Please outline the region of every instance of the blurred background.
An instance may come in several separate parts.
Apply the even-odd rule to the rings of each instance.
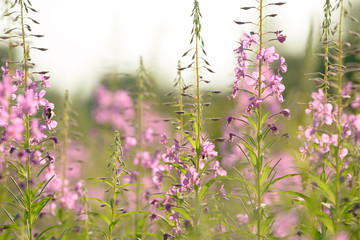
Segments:
[[[94,0],[64,0],[60,1],[38,0],[33,4],[38,13],[33,16],[41,24],[32,26],[33,32],[46,35],[32,44],[50,49],[45,52],[33,51],[32,58],[39,68],[50,71],[52,85],[60,91],[68,89],[73,93],[80,89],[79,94],[89,96],[103,75],[112,71],[133,74],[138,67],[139,56],[143,56],[146,67],[163,89],[168,91],[172,86],[172,80],[176,73],[177,62],[185,51],[189,49],[190,34],[192,23],[190,16],[193,5],[193,0],[134,0],[130,1],[108,0],[99,2]],[[211,87],[227,90],[232,81],[235,59],[233,51],[242,33],[248,30],[251,25],[236,25],[233,21],[245,20],[250,18],[256,20],[252,14],[256,10],[242,11],[241,7],[254,5],[252,0],[227,0],[226,3],[213,0],[199,1],[203,16],[202,23],[202,32],[209,61],[216,73],[207,76],[212,82]],[[319,30],[322,18],[322,1],[302,0],[304,1],[288,1],[283,7],[271,7],[272,12],[278,13],[278,17],[274,19],[269,19],[268,25],[270,30],[284,30],[288,40],[278,49],[282,54],[292,58],[300,59],[304,57],[309,43],[307,39],[312,28],[317,30],[312,34],[314,39],[319,40]]]
[[[74,179],[105,176],[114,130],[120,128],[123,138],[139,137],[128,129],[140,129],[135,113],[139,101],[138,78],[141,57],[151,86],[145,94],[144,103],[149,110],[144,115],[144,121],[151,132],[143,131],[154,142],[144,147],[158,158],[165,147],[159,144],[160,135],[165,132],[171,137],[178,134],[168,120],[179,116],[174,112],[179,109],[162,104],[174,100],[173,96],[165,96],[168,92],[174,90],[174,80],[177,75],[178,60],[182,60],[182,66],[187,66],[191,61],[189,56],[182,58],[183,54],[192,47],[190,43],[192,24],[191,12],[193,8],[193,0],[133,0],[129,1],[111,0],[98,1],[92,0],[35,0],[32,5],[39,13],[29,15],[41,24],[31,24],[33,34],[41,34],[46,35],[29,43],[34,47],[47,48],[47,51],[31,51],[32,62],[36,63],[34,71],[49,71],[51,87],[45,97],[55,104],[56,121],[60,122],[55,134],[61,139],[68,124],[65,120],[65,90],[68,89],[71,101],[71,114],[70,141],[68,152],[70,174]],[[268,108],[274,107],[278,113],[281,109],[289,108],[291,112],[291,120],[276,122],[281,134],[287,133],[289,137],[273,148],[271,159],[285,158],[282,168],[288,171],[296,171],[296,165],[301,162],[299,148],[303,143],[297,138],[299,125],[308,125],[311,121],[305,113],[312,92],[316,90],[316,83],[310,80],[309,73],[320,72],[323,68],[323,59],[316,56],[319,52],[324,0],[304,0],[300,1],[288,0],[285,5],[266,8],[266,14],[279,14],[274,18],[267,18],[264,31],[273,31],[282,30],[287,37],[284,43],[272,42],[280,55],[285,57],[288,70],[283,76],[282,82],[286,87],[284,94],[285,102],[280,105],[268,101]],[[209,139],[227,138],[230,130],[225,117],[241,115],[248,101],[247,97],[230,98],[236,60],[233,50],[238,47],[238,42],[243,33],[253,30],[251,25],[237,25],[233,21],[249,21],[256,22],[256,11],[252,9],[245,11],[239,8],[253,5],[257,1],[249,0],[199,0],[202,17],[202,35],[208,60],[214,73],[204,72],[203,78],[212,82],[201,86],[203,91],[214,90],[223,92],[210,97],[211,106],[204,108],[203,117],[208,120],[202,126]],[[216,144],[216,149],[223,157],[220,161],[225,162],[226,154],[237,147],[229,141]],[[194,72],[187,70],[182,72],[185,85],[195,84]],[[7,58],[7,40],[0,40],[0,55],[2,61]],[[345,28],[360,33],[360,24],[348,20]],[[360,2],[356,0],[350,14],[359,18]],[[235,151],[233,161],[226,166],[229,170],[232,163],[243,164],[244,160]],[[9,28],[5,17],[0,22],[0,31],[4,32]],[[127,155],[129,162],[138,158],[134,150]],[[102,190],[101,186],[89,191],[90,197]],[[347,42],[360,44],[360,40],[346,37]],[[22,61],[21,51],[15,53],[15,59]],[[346,59],[345,61],[360,61],[360,59]],[[193,103],[191,99],[186,103]]]
[[[165,116],[176,116],[173,109],[162,106],[161,102],[169,101],[165,94],[173,89],[173,81],[177,74],[178,59],[183,61],[183,66],[188,65],[190,60],[184,60],[180,57],[191,47],[190,43],[192,23],[191,13],[194,1],[174,0],[134,0],[130,1],[108,0],[104,1],[86,0],[64,0],[60,1],[38,0],[32,6],[39,12],[31,15],[41,24],[31,26],[33,33],[46,36],[30,43],[34,47],[48,48],[47,51],[31,51],[32,62],[36,63],[35,70],[50,71],[51,88],[47,97],[56,104],[55,114],[61,117],[65,89],[69,90],[74,110],[77,114],[78,131],[84,135],[84,139],[91,141],[86,136],[97,126],[91,111],[96,101],[94,97],[95,89],[101,84],[131,91],[134,86],[141,55],[147,72],[154,85],[151,90],[155,95],[154,107]],[[278,53],[286,59],[288,70],[283,79],[286,89],[284,93],[285,101],[281,107],[291,109],[292,120],[286,122],[284,127],[292,139],[297,140],[297,127],[309,120],[303,112],[315,86],[307,74],[321,70],[322,64],[316,56],[316,52],[319,47],[321,31],[323,1],[305,0],[301,1],[287,1],[284,6],[270,6],[265,14],[277,13],[278,17],[266,19],[266,31],[282,30],[287,37],[283,44],[274,43]],[[213,138],[221,137],[225,119],[236,104],[233,99],[229,100],[236,62],[234,51],[242,34],[252,30],[251,25],[237,25],[233,21],[257,21],[255,10],[242,11],[241,7],[254,5],[254,0],[227,0],[226,3],[213,0],[199,0],[202,13],[202,35],[211,68],[215,73],[204,73],[204,79],[211,80],[210,84],[202,85],[203,89],[222,90],[222,94],[213,97],[211,106],[204,115],[208,114],[212,117],[219,117],[221,121],[208,123],[205,127],[211,133]],[[183,71],[184,80],[187,85],[194,84],[195,79],[191,70]],[[352,16],[360,13],[358,1],[351,10]],[[359,30],[359,24],[347,22],[349,28]],[[6,57],[6,42],[3,42],[2,58]],[[0,28],[7,29],[6,20],[2,18]],[[299,145],[294,143],[291,147],[295,155]],[[17,59],[22,59],[21,53],[17,52]],[[109,140],[102,143],[108,147]],[[347,39],[351,42],[356,39]]]

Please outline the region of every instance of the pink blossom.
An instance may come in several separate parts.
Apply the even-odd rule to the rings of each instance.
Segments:
[[[51,86],[51,85],[48,81],[50,77],[49,76],[45,76],[41,74],[40,73],[40,78],[42,82],[41,85],[42,86],[46,88],[52,87]]]
[[[248,223],[249,219],[249,216],[246,214],[237,214],[236,216],[239,222],[239,225],[243,225],[247,223]]]
[[[35,115],[37,111],[38,103],[34,97],[34,91],[32,90],[28,90],[26,91],[25,91],[24,95],[18,95],[17,97],[17,101],[19,109],[23,115],[24,114]]]
[[[229,200],[226,195],[226,192],[224,188],[224,184],[223,183],[219,190],[219,193],[221,197],[225,200]]]
[[[257,58],[259,61],[262,60],[267,61],[265,62],[272,63],[274,60],[278,60],[279,59],[279,55],[275,53],[275,47],[272,46],[267,49],[263,47],[261,48],[259,54],[258,52]]]
[[[206,141],[201,144],[202,149],[200,154],[205,158],[208,157],[214,157],[218,156],[218,152],[217,152],[213,149],[215,149],[215,144],[211,142],[207,141]]]
[[[282,94],[282,93],[285,89],[285,87],[282,83],[281,85],[282,77],[282,76],[278,74],[277,75],[273,75],[270,79],[270,86],[274,94],[277,98],[279,102],[283,102],[284,100]]]
[[[276,31],[276,35],[277,39],[280,43],[282,43],[286,40],[286,36],[282,35],[284,34],[279,34],[283,31]]]
[[[213,166],[212,168],[214,169],[215,173],[214,177],[217,177],[219,174],[219,176],[223,176],[227,175],[227,171],[221,168],[219,161],[215,161]]]
[[[332,239],[334,240],[349,240],[350,238],[348,234],[346,232],[342,231],[340,232],[336,235],[337,236]]]
[[[285,62],[285,58],[284,57],[280,57],[279,61],[279,65],[280,71],[284,73],[287,72],[287,66]]]
[[[40,130],[39,125],[39,120],[35,118],[31,120],[31,132],[34,137],[39,141],[40,141],[45,138],[46,138],[45,132],[44,134],[42,130]]]
[[[340,153],[339,151],[339,156],[340,160],[341,160],[346,157],[346,156],[348,153],[348,149],[346,148],[341,148]]]
[[[274,230],[274,234],[278,237],[282,238],[286,237],[290,235],[294,232],[294,227],[297,224],[298,220],[295,214],[293,213],[281,213],[275,217]]]
[[[360,105],[360,94],[356,94],[355,97],[355,98],[351,104],[351,107],[354,108],[354,109],[359,107]]]
[[[290,110],[288,109],[283,109],[283,110],[279,112],[279,113],[288,119],[290,119]]]
[[[143,138],[146,142],[150,142],[153,141],[154,137],[153,136],[154,133],[152,128],[147,128],[143,133],[142,138],[143,136]]]
[[[18,141],[22,141],[23,137],[23,134],[22,134],[25,129],[24,123],[22,119],[17,117],[11,120],[11,124],[8,125],[5,130],[5,135],[6,139],[14,139]]]
[[[253,34],[247,35],[249,34],[245,33],[243,35],[243,46],[244,48],[248,48],[251,47],[252,42],[253,43],[257,45],[260,45],[260,41],[258,36],[257,34]]]

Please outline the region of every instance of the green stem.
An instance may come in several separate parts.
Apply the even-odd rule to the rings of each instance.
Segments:
[[[144,81],[145,75],[144,70],[143,59],[144,58],[140,57],[140,65],[138,77],[138,86],[139,90],[138,95],[138,131],[137,136],[138,134],[139,148],[139,152],[143,152],[143,142],[142,138],[143,128],[143,116],[144,112],[143,108],[144,94]],[[139,182],[141,174],[142,168],[141,169],[141,164],[140,161],[137,165],[137,169],[136,169],[139,174],[138,173],[136,188],[136,211],[140,211],[140,182]],[[137,233],[138,227],[138,217],[139,216],[135,215],[135,233]]]
[[[341,145],[341,140],[342,126],[341,122],[342,106],[342,99],[341,95],[342,87],[342,76],[343,78],[342,69],[342,57],[343,59],[342,50],[342,33],[343,15],[344,9],[343,4],[343,0],[340,0],[340,13],[339,30],[338,43],[339,49],[338,54],[338,84],[337,103],[336,101],[338,111],[337,116],[338,143],[337,146],[335,160],[335,168],[336,172],[335,181],[335,202],[334,225],[334,230],[336,234],[338,231],[338,227],[340,219],[339,212],[340,214],[340,173],[341,169],[340,168],[341,164],[339,156]]]
[[[328,37],[330,29],[330,13],[331,9],[330,8],[330,4],[329,0],[327,0],[326,4],[325,17],[325,22],[326,26],[324,30],[325,50],[325,59],[324,66],[325,70],[324,75],[324,84],[325,100],[327,103],[328,93],[328,77],[329,59],[329,48]]]
[[[117,183],[118,174],[117,172],[119,167],[118,164],[118,156],[116,156],[115,158],[115,162],[117,163],[113,163],[113,169],[114,167],[113,174],[114,172],[113,179],[113,201],[111,205],[111,223],[113,222],[115,218],[116,202]],[[109,238],[107,239],[111,240],[112,236],[112,231],[109,227]],[[116,147],[116,154],[118,154],[118,150]]]
[[[27,229],[28,227],[28,235],[30,240],[32,240],[33,239],[32,234],[32,221],[31,223],[32,215],[31,217],[32,209],[32,205],[31,182],[31,173],[30,156],[31,155],[27,154],[26,169],[27,175],[26,173],[27,190],[29,199],[28,200],[27,212],[26,217],[26,223],[28,224]],[[28,79],[28,62],[27,49],[25,37],[24,13],[24,5],[23,0],[19,0],[21,8],[21,19],[22,41],[23,45],[24,67],[24,78],[25,92],[26,92],[28,84],[27,77]],[[25,144],[24,142],[25,149],[30,149],[30,131],[29,122],[30,118],[28,114],[25,114],[25,129],[26,133],[25,138]]]
[[[183,96],[182,79],[181,72],[179,69],[178,73],[178,77],[179,95],[179,110],[181,113],[179,117],[180,119],[179,118],[180,124],[179,122],[180,132],[181,132],[179,142],[179,143],[181,147],[183,143],[183,139],[182,134],[184,131],[183,114],[182,115],[183,109]],[[179,60],[178,62],[178,69],[182,68],[181,67],[181,64]],[[180,154],[181,156],[181,151]]]
[[[64,118],[64,124],[63,133],[64,141],[62,151],[63,164],[62,181],[62,190],[61,195],[63,196],[64,194],[65,182],[66,176],[67,160],[67,149],[68,145],[69,125],[69,106],[70,108],[69,92],[70,91],[66,90],[65,95]]]
[[[196,136],[196,144],[198,148],[200,145],[200,137],[201,139],[200,130],[201,123],[200,121],[201,117],[200,94],[200,87],[199,68],[199,54],[198,50],[199,30],[197,25],[196,28],[196,42],[195,51],[196,71],[197,94],[196,92],[197,99],[197,118],[196,123],[197,127]],[[200,156],[201,155],[197,154],[196,161],[196,168],[197,172],[199,172]]]
[[[256,179],[257,201],[258,214],[257,223],[257,238],[258,240],[262,239],[261,234],[262,211],[261,209],[262,197],[262,191],[260,183],[260,180],[262,168],[261,154],[262,136],[262,128],[261,124],[262,114],[262,105],[263,104],[259,103],[259,107],[257,113],[257,141],[258,139],[257,146],[257,161],[256,165],[257,165],[255,170],[256,172]],[[263,0],[260,0],[259,5],[260,17],[259,30],[260,46],[260,50],[263,46]],[[258,93],[258,97],[260,100],[262,93],[261,83],[262,75],[262,62],[260,59],[259,64],[259,76]]]

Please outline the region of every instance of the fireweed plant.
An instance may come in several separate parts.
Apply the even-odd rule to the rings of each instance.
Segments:
[[[108,201],[93,197],[88,199],[94,200],[100,203],[103,208],[101,212],[88,212],[88,214],[102,220],[102,224],[96,224],[96,222],[92,223],[95,229],[102,233],[104,239],[112,240],[113,239],[124,239],[128,237],[135,237],[137,234],[128,235],[127,231],[122,227],[116,227],[117,225],[124,217],[140,213],[147,213],[145,212],[125,212],[123,208],[119,208],[119,198],[124,195],[121,193],[128,189],[125,187],[132,185],[132,183],[123,183],[123,177],[125,174],[129,174],[129,171],[125,170],[125,163],[123,159],[124,157],[121,142],[120,134],[117,130],[115,133],[113,147],[113,151],[110,157],[110,161],[108,165],[109,177],[99,178],[93,179],[106,184],[110,187],[106,192],[111,196]],[[105,225],[102,227],[100,226]]]
[[[84,189],[83,182],[80,178],[81,174],[81,164],[86,156],[84,147],[79,142],[78,138],[80,133],[76,131],[77,124],[72,107],[68,90],[66,89],[64,105],[61,110],[62,114],[59,118],[60,122],[58,129],[59,148],[56,154],[58,161],[56,163],[51,163],[45,173],[45,179],[53,178],[51,182],[48,184],[47,189],[52,191],[57,192],[56,196],[44,210],[44,213],[55,215],[65,230],[66,229],[70,231],[79,232],[80,230],[78,226],[83,223],[86,223],[87,220],[84,214]]]
[[[7,196],[8,191],[4,188],[5,180],[7,176],[7,167],[8,167],[5,161],[3,161],[0,170],[1,168],[1,174],[0,191],[0,207],[2,208],[4,202]],[[11,30],[8,35],[2,36],[1,35],[0,39],[5,42],[8,47],[8,57],[7,55],[8,62],[10,62],[9,66],[9,70],[12,74],[13,73],[13,69],[12,65],[13,59],[13,47],[11,35]],[[13,22],[13,18],[9,15],[11,6],[10,1],[6,1],[4,5],[3,14],[0,14],[6,17],[7,28],[3,30],[6,31],[12,28]]]
[[[166,146],[166,153],[162,155],[162,165],[160,167],[166,176],[169,176],[176,182],[170,186],[169,190],[162,195],[162,201],[156,199],[152,202],[156,210],[164,210],[165,214],[155,214],[154,218],[162,218],[167,224],[169,229],[164,229],[163,239],[200,239],[211,238],[217,234],[215,226],[219,223],[212,218],[213,210],[210,203],[212,199],[220,195],[216,193],[210,193],[209,190],[212,184],[226,175],[226,171],[222,169],[217,158],[218,154],[215,150],[215,144],[211,142],[201,134],[203,121],[202,114],[202,107],[210,105],[205,100],[205,96],[212,93],[200,91],[200,82],[210,82],[202,79],[202,69],[213,72],[209,67],[209,63],[205,59],[200,52],[205,56],[204,44],[201,34],[201,26],[200,22],[201,14],[198,1],[195,0],[192,13],[193,21],[192,35],[190,43],[194,43],[194,47],[184,53],[183,57],[192,52],[193,52],[192,63],[186,67],[180,68],[175,83],[178,88],[178,97],[176,106],[179,109],[175,112],[179,115],[177,130],[181,133],[179,140],[173,139],[174,144],[170,148]],[[196,76],[196,85],[185,85],[180,72],[188,68],[194,68]],[[184,107],[183,97],[189,97],[195,99],[195,110],[191,111]],[[189,119],[192,125],[188,126],[183,122],[185,117]],[[166,145],[167,139],[163,134],[161,143]],[[187,89],[195,89],[195,93],[186,92]],[[218,93],[218,91],[213,91],[213,93]],[[203,61],[205,65],[201,66]]]
[[[347,18],[357,21],[349,13],[350,1],[338,0],[332,7],[329,0],[324,3],[324,11],[323,32],[321,40],[323,45],[318,56],[323,57],[324,71],[315,74],[314,80],[319,83],[318,90],[311,95],[312,99],[309,103],[306,113],[312,117],[312,124],[305,128],[300,126],[300,137],[306,140],[304,144],[300,149],[303,157],[307,164],[304,168],[304,181],[309,183],[304,194],[296,192],[291,192],[302,199],[297,203],[305,206],[310,210],[313,228],[303,226],[305,234],[314,238],[322,238],[337,237],[337,239],[360,239],[358,208],[359,209],[359,118],[357,94],[360,82],[352,81],[355,72],[360,70],[358,64],[351,61],[355,56],[358,46],[353,46],[346,41],[346,36],[359,34],[344,29],[344,22]]]
[[[246,169],[252,173],[246,174],[238,170],[235,173],[240,177],[233,177],[237,180],[241,182],[246,191],[245,195],[234,194],[232,195],[238,197],[246,213],[243,217],[242,225],[237,224],[238,228],[238,233],[243,232],[248,238],[257,239],[267,239],[273,235],[272,228],[274,217],[274,207],[264,204],[264,195],[273,189],[275,183],[283,179],[293,176],[297,174],[288,174],[281,176],[276,175],[276,168],[282,158],[275,161],[269,158],[270,149],[275,142],[280,139],[287,136],[286,134],[278,135],[279,131],[276,125],[279,116],[289,118],[290,112],[287,108],[280,111],[274,112],[264,109],[264,102],[271,98],[275,98],[280,103],[284,101],[282,94],[285,88],[281,81],[283,77],[280,75],[287,71],[285,59],[277,54],[274,46],[266,47],[273,41],[283,43],[286,38],[280,31],[265,31],[265,20],[268,18],[273,18],[278,14],[263,14],[269,7],[285,5],[285,2],[267,3],[262,0],[258,0],[257,6],[243,7],[242,10],[253,10],[257,11],[259,17],[257,22],[251,22],[235,21],[235,23],[240,25],[251,24],[255,26],[256,30],[252,32],[243,34],[238,47],[234,51],[237,56],[237,61],[238,65],[235,69],[235,75],[232,96],[235,100],[240,92],[248,96],[249,104],[245,107],[244,112],[238,115],[226,117],[229,125],[234,121],[239,121],[248,127],[248,131],[240,133],[229,133],[229,141],[239,141],[238,146],[250,167]],[[246,80],[246,84],[250,86],[250,91],[240,87],[240,82]]]
[[[96,105],[93,111],[93,115],[96,121],[101,124],[109,123],[114,129],[118,129],[122,134],[124,158],[131,170],[124,178],[124,181],[131,185],[123,195],[127,202],[124,206],[124,211],[137,211],[150,208],[151,194],[159,192],[162,181],[162,173],[158,166],[160,161],[161,155],[157,145],[158,141],[155,141],[161,132],[166,132],[167,127],[158,114],[153,109],[152,104],[152,95],[151,90],[153,85],[144,66],[142,58],[140,58],[140,66],[135,78],[136,86],[130,91],[121,90],[113,91],[108,90],[105,86],[100,86],[96,91],[95,95]],[[150,234],[147,230],[156,228],[152,222],[147,221],[148,216],[143,215],[133,215],[131,224],[128,224],[128,229],[135,228],[128,234],[134,234],[139,238],[144,234]],[[153,149],[156,150],[152,153]]]
[[[45,207],[54,197],[55,193],[49,192],[47,188],[53,177],[44,180],[42,176],[55,159],[49,153],[47,144],[49,141],[56,145],[57,139],[51,135],[57,123],[54,119],[54,104],[45,99],[46,92],[43,88],[50,88],[49,77],[45,76],[46,72],[29,72],[34,65],[30,60],[30,47],[27,41],[29,37],[42,37],[31,33],[31,28],[28,21],[38,24],[36,20],[25,16],[29,11],[36,12],[31,6],[30,1],[25,2],[21,0],[14,2],[8,15],[14,17],[14,27],[4,33],[13,39],[13,47],[22,47],[23,57],[22,62],[12,62],[12,66],[18,65],[23,69],[10,69],[8,64],[2,67],[1,96],[1,126],[2,130],[1,147],[2,154],[1,161],[6,163],[9,167],[8,184],[6,188],[12,196],[14,202],[7,204],[2,210],[8,218],[8,222],[4,227],[12,230],[6,233],[9,237],[17,239],[46,239],[50,231],[56,226],[41,226],[39,230],[35,225],[39,218],[40,214]],[[47,49],[31,47],[40,50]]]

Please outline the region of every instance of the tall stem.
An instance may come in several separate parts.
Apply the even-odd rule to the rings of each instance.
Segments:
[[[140,57],[140,65],[138,77],[138,108],[138,131],[137,136],[138,134],[139,148],[139,152],[142,153],[143,149],[143,141],[142,137],[143,129],[143,117],[144,111],[143,107],[144,95],[144,81],[145,75],[144,70],[143,59],[144,58]],[[141,164],[140,161],[137,165],[137,170],[138,174],[136,188],[136,211],[140,211],[140,184],[139,179],[141,175]],[[138,228],[138,217],[139,216],[135,215],[135,233],[137,232]]]
[[[28,203],[27,210],[25,210],[29,213],[25,215],[27,216],[26,221],[26,222],[28,230],[28,236],[30,240],[34,239],[33,238],[32,233],[32,218],[31,214],[32,210],[31,187],[31,173],[30,156],[31,155],[27,154],[26,168],[27,176],[26,174],[27,189],[29,200],[28,198]],[[24,5],[23,0],[19,0],[21,8],[21,19],[22,41],[23,46],[24,66],[24,78],[25,92],[26,94],[28,83],[27,79],[28,77],[28,62],[27,49],[25,37],[24,13]],[[29,121],[30,119],[29,114],[25,114],[25,144],[24,142],[25,149],[30,149],[30,132]]]
[[[64,140],[62,152],[63,163],[62,182],[62,197],[64,194],[65,182],[66,176],[67,160],[67,149],[68,145],[69,125],[69,111],[70,103],[69,96],[69,92],[70,91],[66,90],[65,95],[64,118],[64,123],[63,134]]]
[[[325,67],[324,76],[324,84],[325,100],[327,103],[328,93],[328,77],[329,59],[329,48],[328,37],[330,29],[330,10],[331,12],[330,6],[330,2],[331,1],[327,0],[326,4],[325,17],[325,27],[324,31],[325,49],[325,56],[324,69]]]
[[[180,132],[180,137],[179,142],[181,147],[183,143],[183,139],[182,134],[184,131],[183,114],[182,115],[183,109],[183,96],[182,79],[181,72],[179,69],[178,73],[178,77],[179,95],[179,105],[180,117],[179,122]],[[181,67],[181,64],[179,60],[178,62],[178,69],[182,68]],[[181,155],[181,152],[180,153]]]
[[[257,161],[256,165],[257,165],[255,170],[256,172],[256,177],[257,199],[258,216],[257,221],[257,239],[259,240],[262,238],[261,235],[261,230],[262,212],[261,208],[262,198],[262,190],[260,184],[260,177],[262,169],[261,153],[262,137],[262,128],[261,124],[262,114],[262,106],[260,101],[257,116],[257,141],[258,139],[257,146]],[[263,0],[260,0],[259,4],[260,18],[259,27],[260,49],[263,47]],[[261,88],[262,82],[261,83],[262,75],[262,62],[260,59],[259,64],[259,74],[258,93],[258,97],[260,100],[262,93],[262,86]]]
[[[118,157],[115,158],[116,163],[114,164],[113,165],[113,185],[113,201],[111,205],[111,223],[113,222],[115,218],[116,200],[117,185],[118,167]],[[109,232],[108,239],[111,240],[112,238],[112,231],[109,227]],[[117,148],[116,151],[118,150]],[[118,154],[117,152],[116,154]]]
[[[337,102],[336,102],[338,114],[337,112],[337,121],[338,137],[337,141],[338,141],[336,152],[335,161],[335,168],[336,172],[335,183],[335,203],[334,226],[334,230],[336,234],[338,231],[338,227],[340,218],[339,214],[340,210],[340,170],[341,160],[339,156],[341,145],[341,140],[342,126],[341,122],[342,106],[342,98],[341,94],[342,90],[342,76],[343,78],[342,69],[342,60],[343,56],[342,51],[342,32],[343,14],[344,10],[343,5],[343,0],[340,0],[340,12],[339,29],[338,44],[339,48],[338,55],[338,80],[337,78],[338,83]]]
[[[196,136],[196,141],[197,147],[200,146],[200,136],[201,138],[200,132],[201,122],[200,124],[201,117],[200,94],[200,87],[199,68],[199,53],[198,51],[199,31],[197,24],[195,29],[196,33],[195,34],[196,40],[195,53],[196,73],[197,93],[196,92],[197,100],[197,116],[196,123],[197,127]],[[196,163],[196,170],[199,171],[200,158],[199,154],[197,154]]]

